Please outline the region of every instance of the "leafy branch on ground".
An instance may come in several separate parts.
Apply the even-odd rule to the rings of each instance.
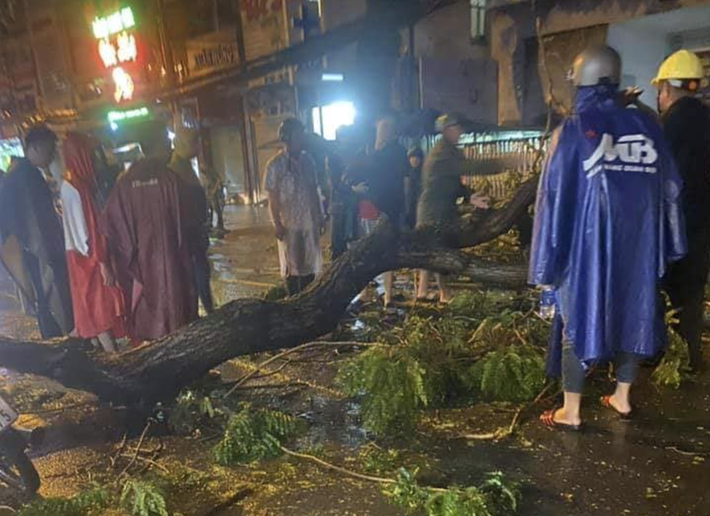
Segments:
[[[377,347],[366,350],[346,363],[339,372],[338,381],[347,395],[360,399],[363,427],[376,434],[403,433],[411,429],[424,409],[443,406],[449,400],[480,396],[496,401],[524,402],[533,399],[544,385],[544,343],[547,336],[547,324],[523,308],[532,304],[527,297],[508,297],[482,292],[466,292],[456,296],[449,306],[433,314],[431,309],[413,310],[400,327],[383,331],[377,337],[378,342],[387,343],[390,347]]]
[[[499,472],[489,474],[481,486],[476,487],[441,489],[433,489],[419,486],[416,481],[417,470],[411,472],[405,469],[400,469],[397,475],[396,483],[388,485],[383,488],[384,493],[392,503],[405,509],[409,513],[418,513],[423,512],[429,516],[509,516],[517,512],[521,498],[518,484],[507,480],[503,474]]]
[[[108,508],[120,506],[129,516],[171,516],[168,511],[166,498],[162,490],[153,483],[142,479],[130,478],[123,483],[120,493],[115,492],[106,487],[95,484],[70,498],[54,498],[38,499],[28,504],[18,511],[18,516],[101,516]]]
[[[683,380],[687,378],[691,370],[690,365],[688,346],[687,342],[682,338],[674,328],[678,321],[676,311],[669,310],[666,315],[667,335],[667,346],[663,358],[653,372],[651,378],[654,384],[660,387],[669,387],[675,389],[679,388]]]
[[[229,418],[222,438],[212,451],[215,461],[222,466],[227,466],[278,457],[282,454],[281,444],[297,434],[298,428],[296,419],[281,412],[264,409],[253,409],[249,404],[244,404],[241,410]]]
[[[143,480],[135,479],[128,479],[124,484],[121,492],[120,501],[120,505],[132,516],[169,516],[166,499],[163,491],[154,484]]]

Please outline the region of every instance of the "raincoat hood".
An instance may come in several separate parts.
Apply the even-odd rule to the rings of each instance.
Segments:
[[[612,109],[619,106],[618,99],[618,85],[597,85],[578,88],[575,95],[575,113],[581,113],[589,109]]]

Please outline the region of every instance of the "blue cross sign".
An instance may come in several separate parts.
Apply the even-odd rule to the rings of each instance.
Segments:
[[[320,18],[317,16],[312,16],[307,3],[303,3],[301,7],[301,18],[293,18],[293,23],[294,27],[299,28],[303,31],[303,38],[304,42],[307,41],[313,32],[319,32],[320,28]]]

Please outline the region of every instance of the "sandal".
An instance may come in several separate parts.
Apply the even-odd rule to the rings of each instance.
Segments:
[[[623,421],[627,421],[631,419],[633,411],[625,412],[621,412],[616,409],[611,403],[612,395],[610,395],[600,397],[600,402],[603,408],[613,411]]]
[[[539,418],[542,424],[552,430],[557,430],[573,432],[579,432],[583,430],[583,424],[576,425],[565,423],[558,422],[554,420],[554,415],[560,409],[558,408],[554,409],[543,412]]]

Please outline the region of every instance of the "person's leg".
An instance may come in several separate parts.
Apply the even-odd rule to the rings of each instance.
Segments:
[[[710,239],[705,231],[690,229],[688,233],[688,244],[689,254],[681,261],[671,266],[665,280],[665,286],[673,307],[679,310],[678,317],[679,322],[676,328],[681,337],[685,339],[688,344],[690,359],[690,364],[693,369],[699,369],[702,365],[702,333],[704,325],[704,312],[705,286],[710,268]]]
[[[109,332],[103,332],[97,336],[97,340],[98,340],[101,346],[106,353],[116,353],[116,348],[115,343]]]
[[[416,296],[417,300],[425,300],[428,295],[429,275],[429,271],[423,269],[419,271],[419,278]]]
[[[630,391],[638,370],[639,360],[638,356],[630,353],[620,352],[617,356],[615,362],[615,372],[617,383],[616,391],[608,398],[609,403],[615,410],[621,414],[629,414],[632,410],[632,406],[630,402]]]
[[[214,305],[212,296],[210,279],[211,275],[211,268],[208,260],[206,254],[200,253],[196,253],[193,257],[195,284],[198,296],[207,314],[214,312]]]
[[[390,271],[390,272],[383,273],[382,277],[384,286],[384,303],[386,307],[392,304],[392,294],[394,277],[394,273]]]
[[[447,286],[445,280],[444,276],[442,274],[436,273],[435,276],[438,288],[439,289],[440,303],[445,304],[449,303],[452,297],[450,290]]]
[[[586,373],[574,350],[574,346],[570,343],[563,343],[562,362],[562,379],[564,394],[564,399],[563,406],[553,414],[553,422],[571,425],[577,425],[581,424],[581,402]]]
[[[286,289],[289,296],[290,297],[297,295],[300,291],[300,277],[296,276],[286,276],[285,281]]]
[[[311,275],[301,276],[299,277],[299,281],[300,285],[299,286],[301,291],[305,290],[315,279],[315,275],[313,274]]]

